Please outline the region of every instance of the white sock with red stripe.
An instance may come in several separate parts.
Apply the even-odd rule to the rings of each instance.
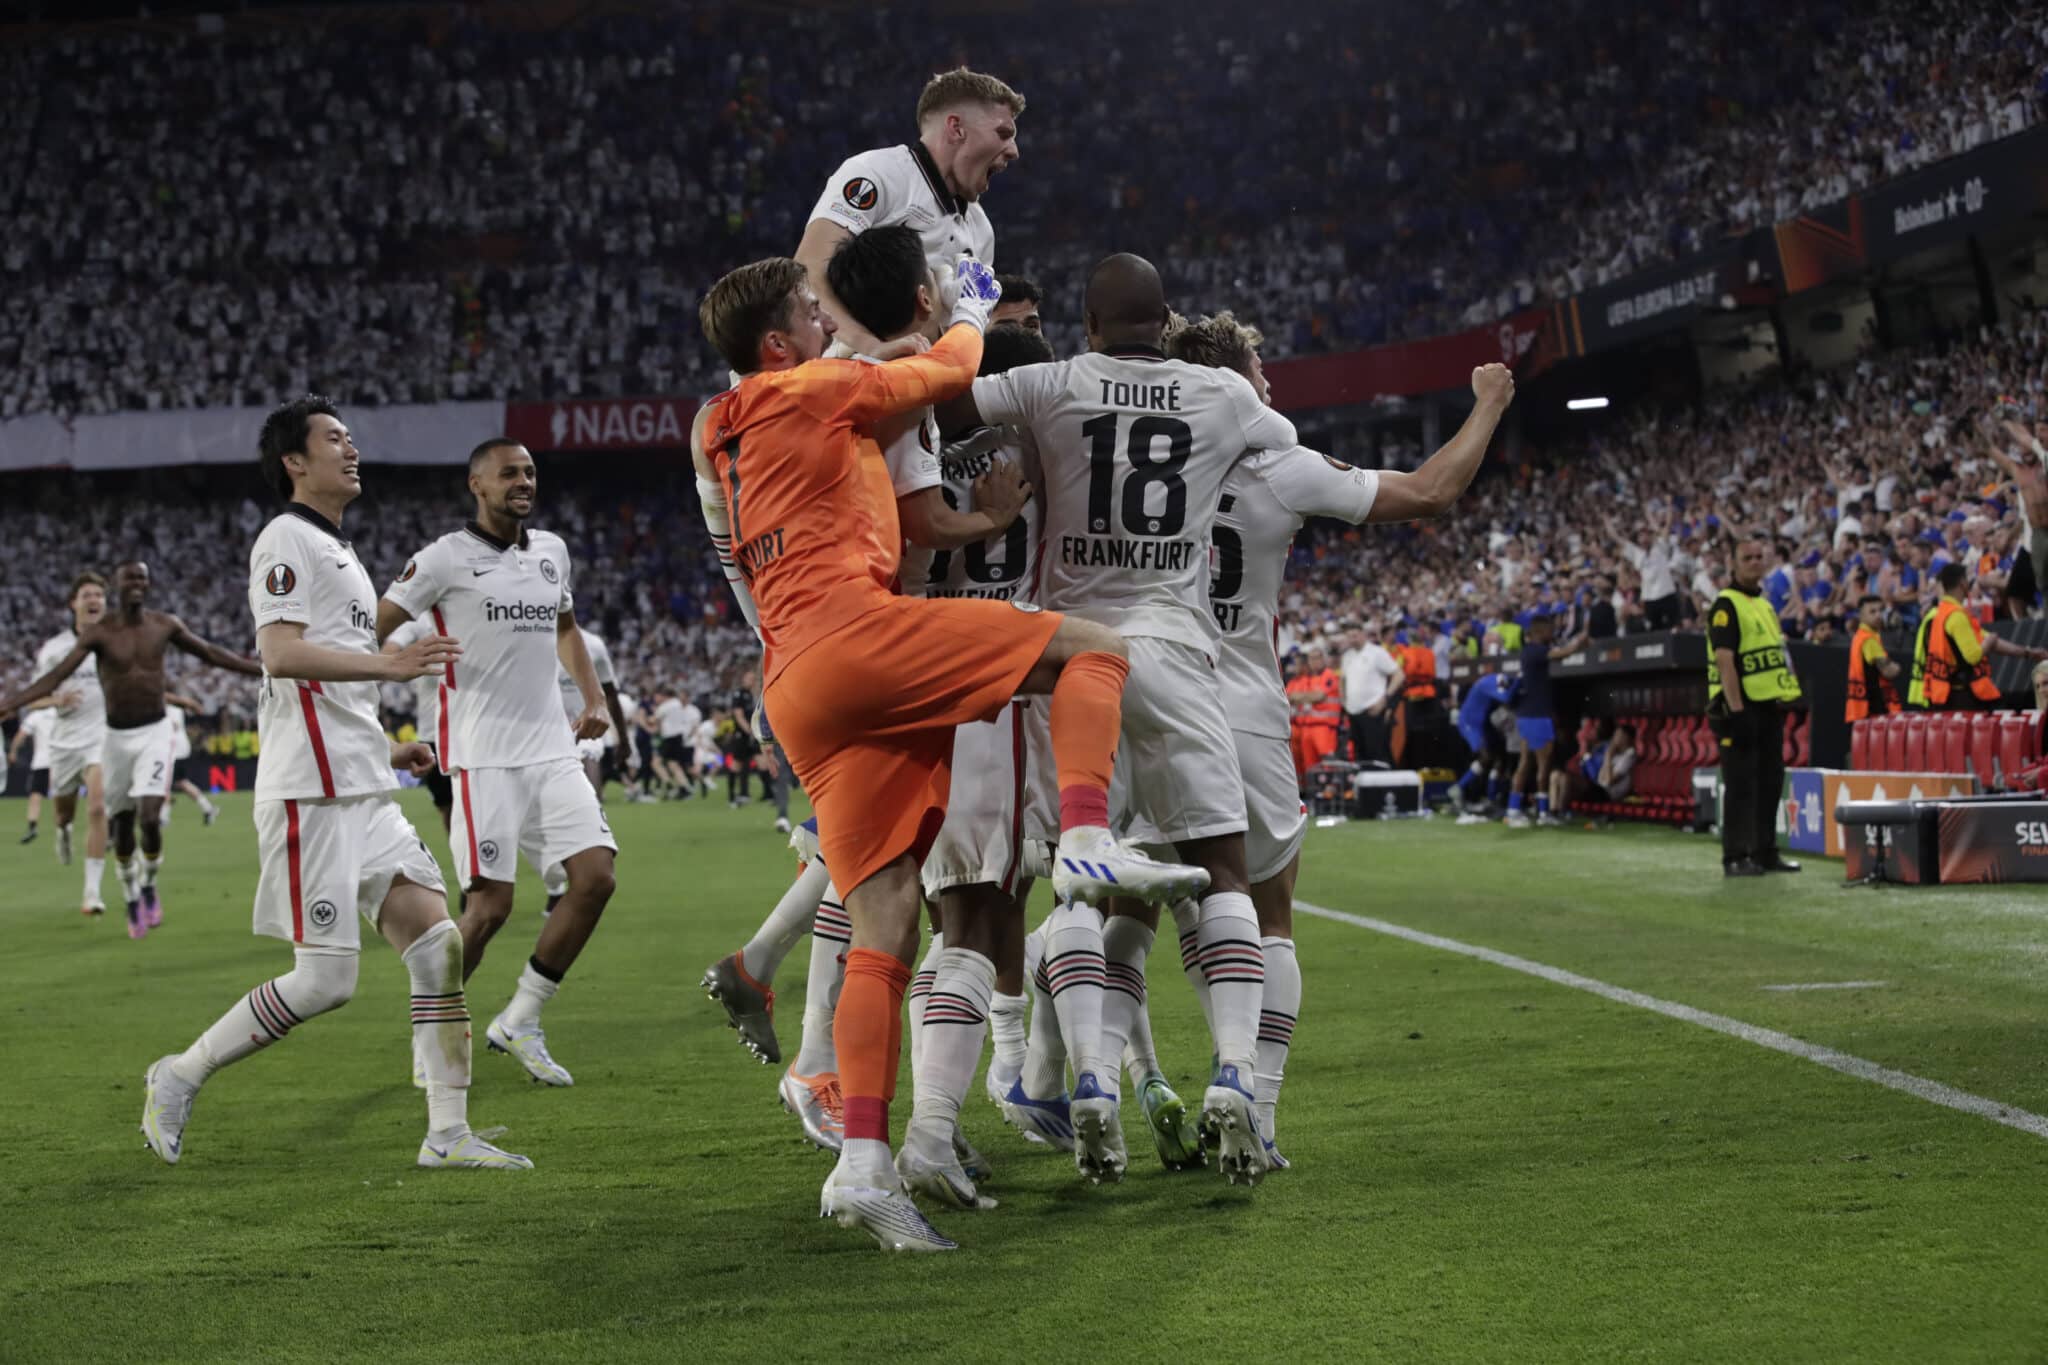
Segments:
[[[802,864],[794,881],[741,951],[741,964],[748,976],[765,988],[770,985],[783,960],[799,941],[810,932],[830,881],[822,860],[814,858]]]
[[[1027,1049],[1019,1077],[1024,1093],[1035,1099],[1049,1099],[1066,1093],[1067,1047],[1061,1033],[1058,1014],[1044,967],[1042,946],[1044,930],[1042,926],[1027,938],[1027,962],[1032,964],[1028,980],[1032,1001]]]
[[[1199,939],[1201,961],[1210,999],[1210,1019],[1219,1064],[1238,1067],[1241,1078],[1254,1073],[1258,1024],[1264,988],[1264,968],[1256,913],[1248,893],[1213,893],[1202,900]]]
[[[818,907],[814,923],[800,1047],[793,1066],[800,1076],[837,1072],[836,1048],[833,1033],[837,999],[844,976],[844,957],[850,947],[851,923],[836,887],[828,881],[825,894]]]
[[[1150,1032],[1146,1019],[1146,960],[1155,938],[1153,931],[1140,921],[1120,914],[1106,918],[1103,933],[1106,987],[1102,1007],[1102,1054],[1121,1061],[1137,1030],[1142,1027],[1146,1053],[1151,1051]],[[1130,1075],[1134,1083],[1141,1084],[1146,1074],[1134,1066]]]
[[[1273,1140],[1275,1111],[1301,1001],[1301,976],[1293,939],[1268,935],[1261,940],[1266,973],[1258,1034],[1254,1100],[1263,1133],[1269,1141]]]
[[[919,1074],[923,1037],[923,1022],[939,960],[945,950],[943,934],[935,933],[906,993],[911,1074],[914,1078]]]
[[[1057,907],[1044,924],[1046,949],[1042,968],[1076,1077],[1091,1071],[1106,1092],[1116,1087],[1118,1057],[1104,1053],[1102,1019],[1105,977],[1103,950],[1103,918],[1097,910],[1085,904],[1073,903]]]
[[[959,1113],[979,1062],[988,1027],[988,1011],[994,988],[995,966],[989,958],[968,949],[948,948],[939,952],[921,1024],[924,1035],[920,1060],[914,1070],[914,1107],[904,1140],[935,1161],[949,1158]]]
[[[1177,932],[1182,970],[1201,1007],[1205,1021],[1213,1036],[1213,1022],[1206,976],[1202,970],[1199,937],[1200,905],[1195,899],[1183,899],[1171,908]]]
[[[437,1140],[453,1138],[468,1130],[466,1103],[471,1076],[471,1032],[462,979],[463,952],[461,939],[453,920],[440,920],[430,928],[401,955],[411,979],[411,1011],[414,1053],[425,1073],[429,1136]]]
[[[358,968],[358,955],[353,949],[296,948],[294,971],[261,985],[242,998],[170,1064],[172,1073],[194,1089],[220,1068],[243,1059],[277,1041],[299,1023],[345,1004],[354,992]]]

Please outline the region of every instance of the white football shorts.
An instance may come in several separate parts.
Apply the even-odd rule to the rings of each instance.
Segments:
[[[1122,697],[1122,729],[1110,794],[1111,823],[1123,836],[1148,845],[1220,836],[1247,829],[1245,800],[1235,744],[1224,713],[1213,663],[1207,653],[1174,641],[1140,636],[1127,639],[1131,670]]]
[[[332,799],[258,801],[253,809],[259,844],[259,877],[254,906],[254,932],[298,943],[353,950],[361,948],[358,915],[375,929],[385,900],[396,877],[441,893],[444,884],[439,866],[390,792]]]
[[[469,888],[478,880],[515,881],[519,855],[539,873],[590,848],[618,849],[603,812],[578,758],[562,758],[523,767],[460,769],[451,776],[455,797],[450,829],[451,847],[460,883]]]
[[[173,727],[167,716],[152,724],[125,729],[108,727],[101,756],[108,816],[135,810],[143,798],[168,796],[173,781]]]
[[[50,792],[53,797],[73,796],[84,782],[87,769],[102,764],[102,754],[100,746],[68,749],[53,747],[50,754]]]
[[[944,823],[921,871],[927,896],[961,886],[987,884],[1014,893],[1021,878],[1029,875],[1026,840],[1046,838],[1048,827],[1056,828],[1056,782],[1050,749],[1049,698],[1017,698],[992,722],[964,724],[956,728],[950,794]]]
[[[1246,837],[1247,867],[1251,883],[1263,882],[1285,870],[1303,846],[1309,813],[1300,796],[1297,775],[1287,739],[1233,732],[1246,799],[1247,830]]]

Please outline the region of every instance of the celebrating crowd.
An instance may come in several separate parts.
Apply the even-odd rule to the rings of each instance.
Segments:
[[[867,94],[918,89],[934,64],[966,58],[1007,73],[1029,98],[1020,163],[989,195],[1005,226],[1002,266],[1042,280],[1057,349],[1076,350],[1078,281],[1107,240],[1159,260],[1184,312],[1230,307],[1267,320],[1270,356],[1438,334],[1629,273],[2036,122],[2048,84],[2048,23],[1964,0],[1831,1],[1790,13],[1767,0],[1674,4],[1571,0],[1532,19],[1459,0],[1435,6],[1292,5],[1281,16],[1201,0],[1177,7],[1079,7],[1069,16],[950,13],[943,40],[912,10],[839,11],[610,13],[546,31],[514,28],[487,11],[373,11],[209,34],[170,26],[65,32],[0,56],[14,98],[1,113],[0,417],[261,403],[316,387],[364,404],[484,397],[550,398],[701,391],[723,380],[690,321],[709,279],[733,262],[789,250],[803,230],[819,165],[909,136],[897,102]],[[1122,144],[1130,127],[1150,130],[1142,157]],[[1249,120],[1301,136],[1242,137]]]

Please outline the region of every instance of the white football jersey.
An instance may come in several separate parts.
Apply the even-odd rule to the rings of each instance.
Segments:
[[[258,801],[347,797],[395,789],[397,782],[379,713],[378,684],[370,681],[343,683],[274,678],[265,674],[259,706],[259,751],[255,795]],[[304,625],[306,642],[352,653],[376,654],[375,587],[351,546],[334,525],[303,505],[293,504],[264,528],[251,551],[248,598],[256,630],[278,622]]]
[[[591,659],[598,683],[602,686],[617,687],[617,677],[609,651],[602,639],[589,629],[579,626],[578,629]],[[571,724],[583,714],[584,704],[579,686],[566,667],[560,664],[558,656],[558,682],[563,710]]]
[[[436,632],[456,638],[463,657],[445,671],[440,684],[437,744],[442,770],[528,766],[576,756],[572,733],[563,720],[558,675],[557,635],[560,618],[573,607],[568,554],[561,538],[547,531],[525,531],[517,544],[499,541],[472,523],[421,548],[383,596],[413,617],[428,615]]]
[[[934,598],[978,598],[1024,602],[1036,601],[1042,518],[1036,493],[1002,534],[952,551],[907,550],[901,566],[901,590],[904,595]],[[973,485],[997,460],[1017,464],[1035,490],[1041,481],[1036,456],[1028,435],[1011,428],[981,427],[943,448],[939,460],[942,497],[955,511],[975,511]]]
[[[56,709],[47,707],[26,712],[19,725],[31,735],[31,771],[50,768],[51,736],[57,721]]]
[[[1231,371],[1167,359],[1151,347],[1119,347],[1111,351],[1018,368],[974,381],[973,398],[983,422],[1028,428],[1039,455],[1046,497],[1041,605],[1113,627],[1125,635],[1169,639],[1206,652],[1214,651],[1217,633],[1209,608],[1210,540],[1223,480],[1248,449],[1295,446],[1293,424],[1260,401],[1247,379]]]
[[[415,730],[420,741],[436,744],[439,731],[439,693],[443,679],[438,675],[426,675],[414,679],[408,684],[413,694],[415,710]],[[396,629],[385,640],[386,645],[395,643],[400,650],[434,634],[431,617],[407,622]]]
[[[828,220],[855,234],[877,227],[905,224],[920,233],[929,262],[945,278],[950,278],[956,257],[966,253],[995,268],[993,225],[979,203],[961,200],[947,188],[942,175],[921,142],[862,152],[844,161],[824,188],[810,216],[810,221]]]
[[[1378,471],[1354,468],[1297,445],[1282,449],[1254,451],[1241,460],[1224,482],[1214,530],[1215,567],[1209,593],[1212,612],[1223,637],[1216,667],[1219,688],[1231,729],[1254,735],[1287,739],[1290,714],[1276,650],[1277,605],[1293,537],[1309,516],[1327,516],[1358,525],[1369,515],[1379,487]]]
[[[79,698],[73,705],[54,708],[55,721],[51,733],[52,747],[69,752],[87,750],[97,753],[106,735],[105,701],[97,673],[97,657],[89,653],[84,661],[57,689],[58,693],[75,692]],[[47,640],[38,651],[34,675],[40,677],[61,662],[77,644],[75,631],[65,630]]]

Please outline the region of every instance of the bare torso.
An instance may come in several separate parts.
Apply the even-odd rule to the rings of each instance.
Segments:
[[[91,646],[96,656],[99,678],[105,698],[108,726],[124,730],[158,722],[166,715],[165,654],[178,628],[174,616],[143,608],[131,620],[126,613],[115,609],[86,631],[80,642]]]

